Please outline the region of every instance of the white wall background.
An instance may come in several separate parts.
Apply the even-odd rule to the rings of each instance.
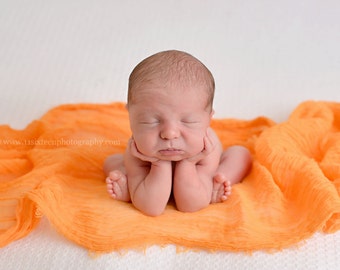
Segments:
[[[9,124],[15,128],[23,128],[33,120],[39,118],[51,107],[66,103],[107,103],[117,101],[125,101],[128,75],[136,64],[149,55],[162,50],[175,49],[187,51],[202,60],[212,71],[216,80],[215,117],[249,119],[263,115],[280,122],[285,120],[293,109],[302,101],[312,99],[319,100],[340,101],[340,0],[181,0],[0,0],[0,124]],[[0,250],[0,269],[224,269],[336,269],[340,264],[340,233],[325,236],[319,233],[298,248],[293,247],[274,254],[269,254],[259,251],[251,256],[241,253],[222,253],[190,252],[177,254],[174,246],[149,248],[145,253],[130,251],[123,256],[113,253],[96,259],[89,257],[87,251],[64,239],[44,220],[31,235]]]
[[[307,99],[340,100],[340,2],[336,0],[302,0],[298,1],[242,0],[187,1],[126,0],[122,1],[92,0],[51,1],[47,0],[1,0],[0,8],[0,123],[5,123],[21,129],[32,120],[39,117],[51,107],[64,103],[125,101],[127,78],[133,67],[143,58],[160,50],[173,49],[185,50],[202,60],[211,70],[215,76],[217,88],[215,103],[216,117],[253,118],[261,114],[282,122],[298,103]]]

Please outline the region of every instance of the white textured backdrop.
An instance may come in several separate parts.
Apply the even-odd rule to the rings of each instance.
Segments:
[[[21,129],[34,119],[38,118],[50,108],[59,104],[84,102],[101,103],[125,100],[128,75],[134,66],[142,59],[160,50],[175,49],[187,51],[202,60],[214,74],[216,81],[215,117],[249,119],[262,115],[269,117],[278,122],[284,121],[300,102],[310,99],[340,101],[340,0],[302,0],[298,1],[242,0],[170,0],[166,1],[146,0],[58,0],[1,0],[0,5],[0,123]],[[301,245],[272,254],[257,252],[250,256],[242,253],[223,253],[190,252],[177,254],[174,245],[163,248],[155,246],[147,249],[145,253],[129,251],[123,256],[115,253],[95,258],[89,256],[86,250],[71,243],[55,232],[44,218],[39,228],[27,237],[0,250],[0,269],[195,269],[318,269],[340,269],[340,233],[325,235],[318,234]]]

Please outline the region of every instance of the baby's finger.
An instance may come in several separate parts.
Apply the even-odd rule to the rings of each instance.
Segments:
[[[209,128],[208,128],[206,133],[207,135],[205,137],[205,147],[208,152],[209,153],[213,151],[216,145],[214,142],[214,136],[213,131]]]
[[[137,156],[139,153],[136,146],[135,141],[132,139],[130,139],[130,145],[129,143],[131,153],[133,156]]]
[[[143,161],[149,162],[153,163],[158,161],[159,159],[154,157],[150,157],[145,155],[139,151],[135,142],[132,138],[131,140],[130,147],[131,154],[135,157]]]
[[[205,154],[212,152],[213,148],[213,144],[210,138],[209,137],[205,137],[203,138],[204,144],[204,148],[202,152],[207,153]]]

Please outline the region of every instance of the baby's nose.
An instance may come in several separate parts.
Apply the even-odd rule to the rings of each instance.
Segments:
[[[170,140],[178,138],[180,134],[180,132],[177,126],[176,125],[172,125],[168,124],[170,125],[165,125],[162,129],[160,133],[160,137],[165,140]]]

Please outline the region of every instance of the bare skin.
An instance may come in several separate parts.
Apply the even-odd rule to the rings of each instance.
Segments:
[[[249,171],[251,166],[251,156],[246,148],[239,146],[233,146],[222,152],[221,147],[217,137],[211,129],[210,132],[210,138],[205,137],[205,147],[200,153],[193,157],[175,162],[175,166],[174,175],[172,175],[172,168],[171,161],[155,159],[145,156],[138,151],[134,140],[130,140],[129,146],[126,151],[125,155],[131,159],[126,166],[132,166],[136,169],[135,174],[140,176],[140,180],[129,186],[126,175],[123,155],[115,155],[111,156],[106,160],[104,170],[107,175],[106,181],[108,194],[114,199],[127,202],[132,201],[137,208],[146,214],[153,216],[160,215],[164,210],[170,196],[172,185],[177,208],[181,211],[186,212],[191,212],[199,210],[212,203],[218,203],[227,200],[231,193],[232,185],[240,182],[246,175]],[[166,175],[171,175],[171,177],[163,177]],[[147,203],[145,203],[145,198],[148,198]],[[154,194],[158,194],[158,196],[151,196]],[[157,181],[163,178],[164,181]]]
[[[251,157],[249,152],[245,147],[235,146],[223,151],[221,143],[214,131],[209,127],[213,113],[213,100],[214,82],[211,73],[196,59],[184,53],[173,51],[169,51],[152,56],[138,65],[129,78],[128,109],[132,137],[128,144],[124,155],[115,155],[108,158],[105,163],[104,170],[107,176],[106,180],[108,193],[115,199],[125,201],[131,201],[134,206],[146,215],[157,216],[162,214],[168,202],[172,192],[178,210],[185,212],[192,212],[197,211],[212,203],[224,202],[231,195],[231,186],[241,181],[248,172],[251,166]]]

